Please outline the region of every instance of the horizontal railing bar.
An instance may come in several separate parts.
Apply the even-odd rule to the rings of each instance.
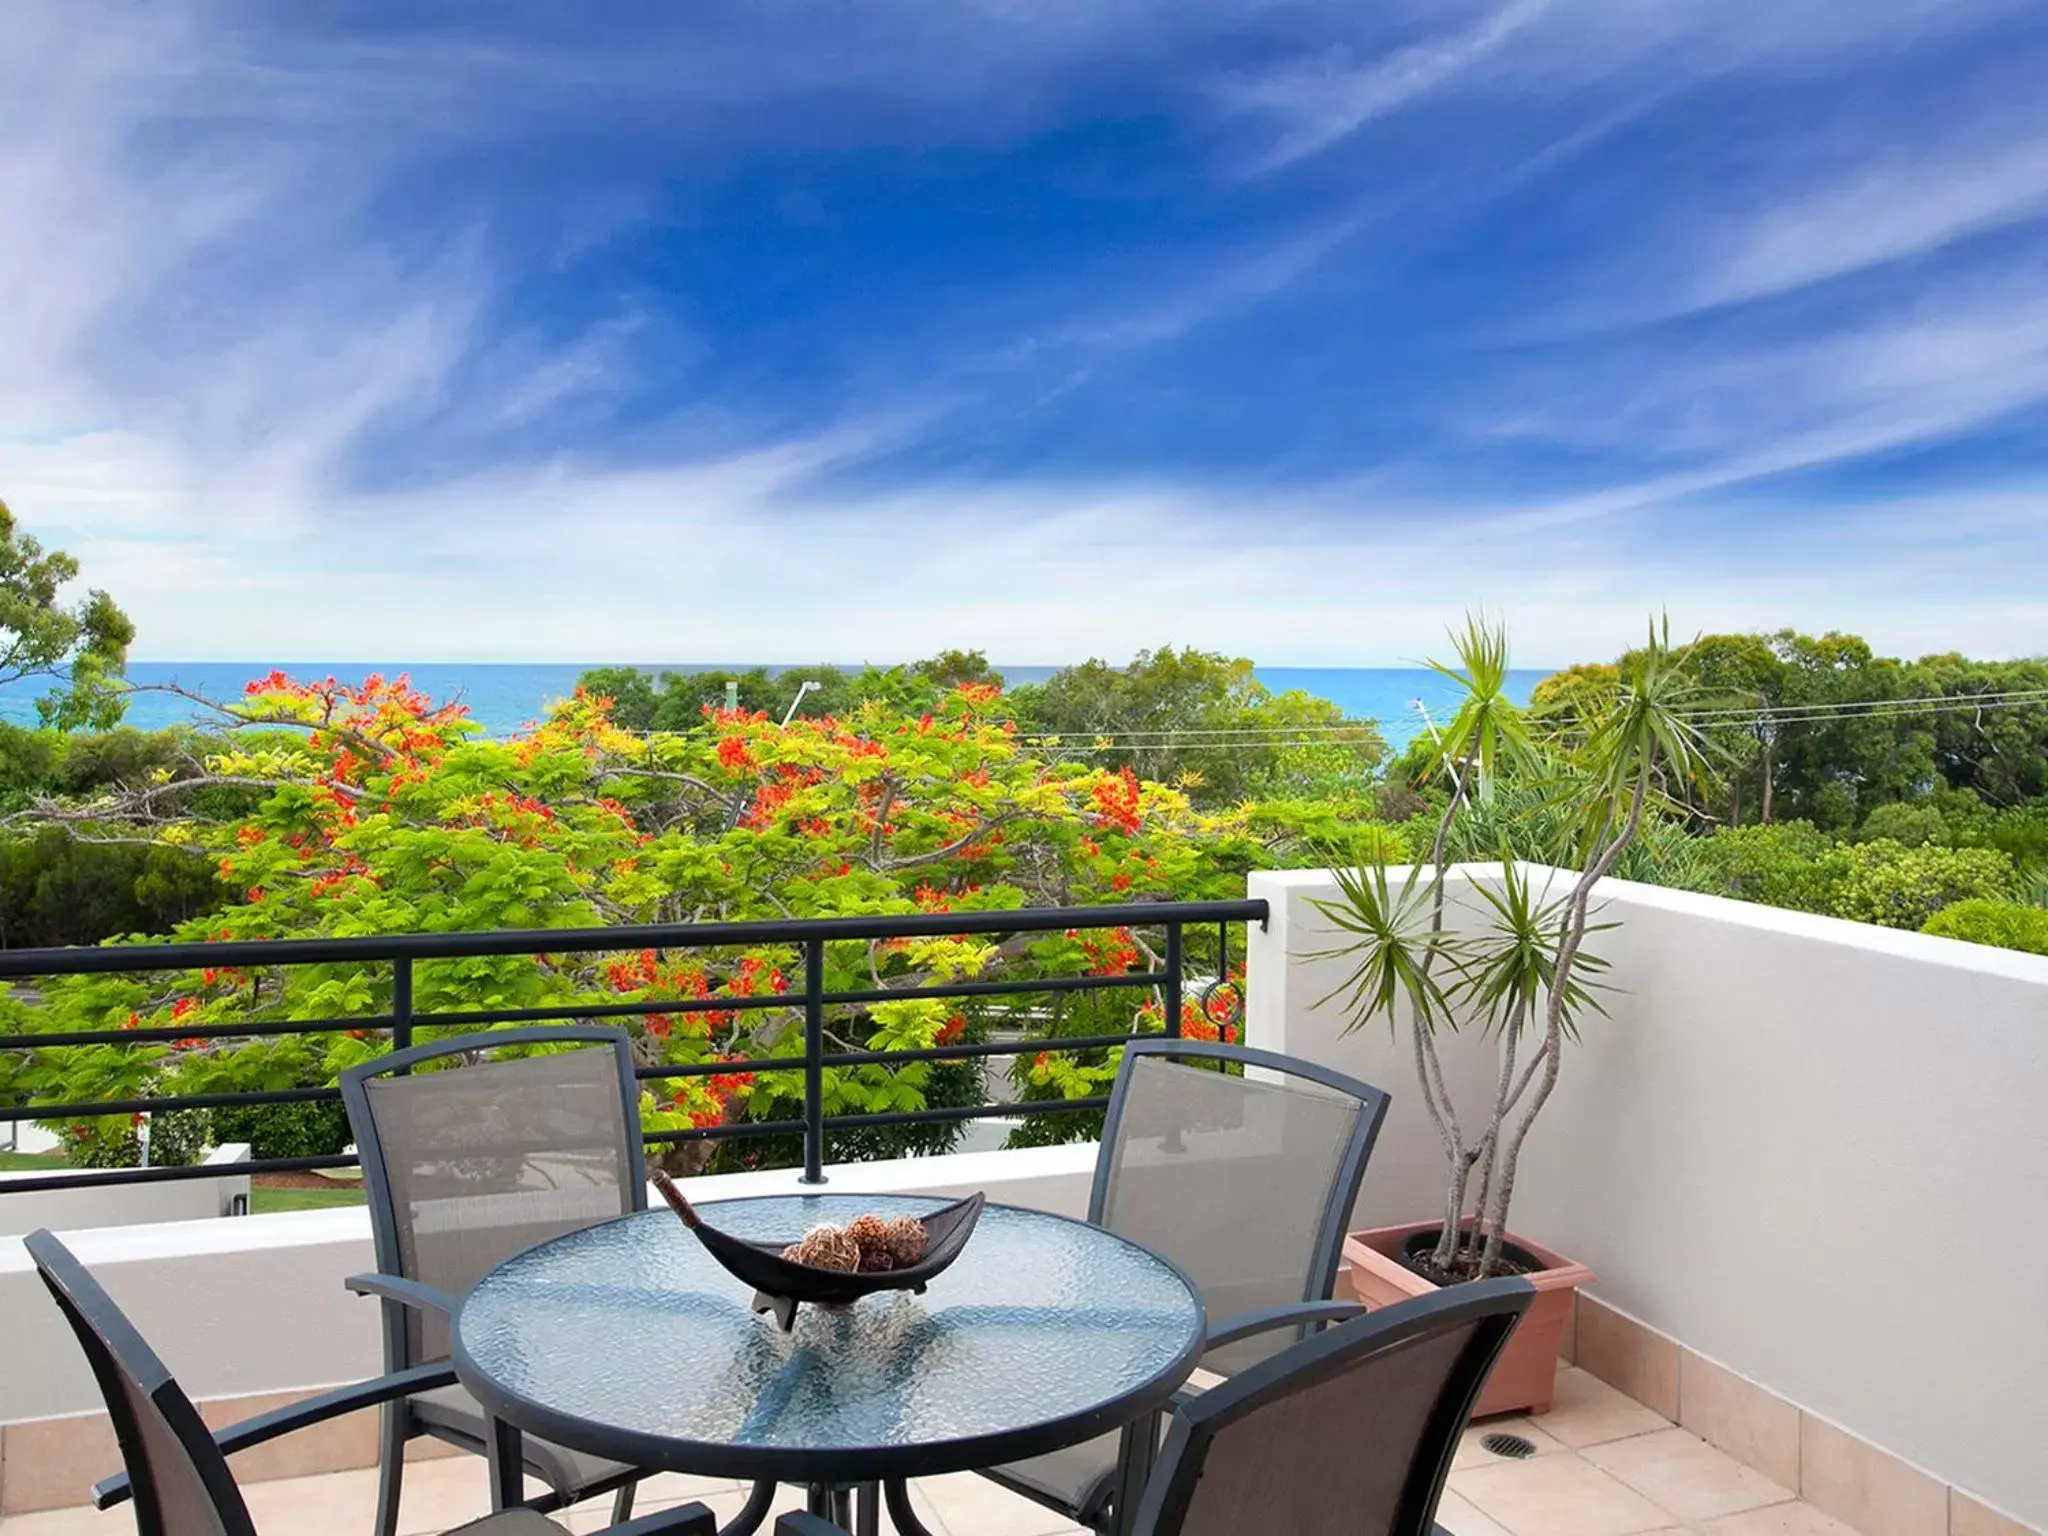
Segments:
[[[1115,1047],[1152,1035],[1102,1034],[1068,1038],[1038,1038],[1009,1042],[992,1042],[880,1051],[829,1053],[823,1059],[826,1066],[866,1065],[882,1063],[1020,1055]]]
[[[44,1103],[0,1108],[0,1123],[40,1119],[67,1120],[270,1104],[340,1101],[339,1088],[304,1088],[92,1102],[80,1104]],[[0,1193],[9,1186],[0,1182]]]
[[[779,994],[559,1005],[536,1008],[414,1014],[413,1029],[441,1028],[708,1012],[731,1012],[802,1007],[802,1000]],[[223,1025],[172,1026],[0,1036],[0,1049],[38,1049],[109,1044],[160,1043],[190,1039],[259,1038],[276,1035],[390,1030],[396,1021],[388,1014],[307,1021],[254,1021]],[[1150,971],[1097,975],[940,984],[925,987],[864,989],[824,994],[825,1006],[908,1000],[1032,995],[1157,986],[1167,978],[1164,972]]]
[[[1005,1118],[1104,1109],[1110,1101],[1107,1095],[1076,1099],[1046,1100],[857,1115],[827,1116],[824,1123],[826,1131],[989,1118]],[[676,1143],[770,1134],[795,1135],[805,1130],[802,1120],[759,1123],[745,1122],[648,1134],[644,1139],[651,1142]]]
[[[1268,904],[1262,899],[1224,901],[1139,903],[1112,906],[868,915],[832,918],[449,933],[97,947],[63,947],[0,951],[0,978],[137,972],[157,970],[486,957],[671,948],[697,949],[749,945],[1055,931],[1268,919]]]
[[[988,982],[941,983],[926,987],[892,989],[874,988],[825,994],[823,1001],[828,1005],[911,1000],[922,998],[961,998],[1145,987],[1160,984],[1165,978],[1165,972],[1148,971],[1065,977],[1027,978]]]
[[[224,1025],[156,1026],[123,1029],[0,1036],[0,1049],[36,1049],[106,1044],[157,1043],[187,1039],[258,1038],[316,1033],[388,1031],[394,1022],[389,1014],[305,1021],[280,1020],[248,1021]]]
[[[338,1100],[338,1088],[303,1088],[230,1094],[173,1096],[76,1104],[43,1103],[0,1108],[0,1123],[38,1119],[82,1119],[140,1113],[159,1113],[280,1103]],[[1080,1037],[1045,1037],[895,1050],[827,1053],[822,1060],[828,1067],[1023,1055],[1043,1052],[1110,1048],[1148,1037],[1134,1034],[1104,1034]],[[807,1064],[803,1056],[712,1060],[637,1067],[634,1074],[641,1080],[661,1080],[726,1074],[800,1070]]]
[[[315,1171],[359,1166],[358,1159],[350,1155],[328,1155],[258,1161],[82,1171],[70,1173],[0,1180],[0,1195],[86,1188],[100,1186],[171,1182],[197,1179],[251,1176],[260,1174]]]

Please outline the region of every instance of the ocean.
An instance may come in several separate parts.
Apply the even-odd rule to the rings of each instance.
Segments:
[[[129,680],[142,687],[175,685],[224,702],[241,697],[245,683],[278,668],[300,679],[332,676],[352,683],[371,673],[404,674],[436,700],[460,698],[490,736],[512,735],[573,689],[579,674],[602,663],[387,663],[135,662],[128,667]],[[1335,702],[1352,716],[1376,719],[1391,746],[1399,749],[1421,729],[1423,708],[1441,722],[1457,691],[1453,683],[1425,668],[1316,668],[1260,667],[1255,675],[1273,691],[1300,690]],[[131,698],[125,720],[136,728],[151,729],[208,719],[208,711],[174,694],[143,691]],[[33,724],[41,684],[0,687],[0,719]],[[1009,684],[1043,681],[1057,669],[1047,666],[997,664]],[[1523,703],[1545,668],[1512,672],[1509,691]],[[640,670],[690,672],[719,666],[744,671],[749,664],[679,663]],[[771,667],[770,672],[803,672],[807,669]]]

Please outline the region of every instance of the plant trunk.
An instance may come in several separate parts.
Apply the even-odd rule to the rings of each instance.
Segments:
[[[1533,1124],[1541,1112],[1557,1081],[1560,1063],[1561,1023],[1554,1023],[1546,1037],[1545,1066],[1534,1095],[1520,1118],[1502,1155],[1498,1188],[1493,1209],[1488,1215],[1486,1246],[1481,1258],[1477,1278],[1487,1278],[1498,1272],[1522,1146]]]
[[[1761,825],[1770,825],[1772,821],[1773,789],[1773,765],[1771,744],[1766,742],[1762,758],[1762,775],[1760,821]]]
[[[1526,1008],[1523,1015],[1511,1022],[1501,1049],[1502,1062],[1493,1110],[1486,1133],[1477,1152],[1479,1160],[1479,1180],[1474,1205],[1475,1226],[1467,1247],[1468,1253],[1478,1249],[1484,1241],[1485,1220],[1493,1190],[1498,1161],[1500,1131],[1509,1110],[1520,1031],[1528,1022]]]

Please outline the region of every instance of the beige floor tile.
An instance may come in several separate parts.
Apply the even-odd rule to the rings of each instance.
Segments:
[[[241,1490],[259,1536],[361,1536],[372,1529],[376,1506],[377,1478],[373,1468],[244,1485]]]
[[[634,1518],[691,1502],[709,1502],[713,1499],[736,1492],[744,1502],[747,1485],[728,1479],[714,1479],[663,1472],[643,1480],[638,1488],[633,1508]],[[585,1501],[551,1517],[568,1528],[576,1536],[590,1536],[612,1524],[613,1494],[606,1494]]]
[[[1453,1462],[1454,1470],[1518,1459],[1498,1455],[1486,1449],[1481,1442],[1488,1436],[1495,1434],[1512,1434],[1522,1437],[1535,1446],[1537,1455],[1560,1453],[1569,1448],[1542,1429],[1535,1420],[1527,1418],[1502,1418],[1471,1426],[1463,1434]]]
[[[1049,1510],[970,1472],[921,1480],[914,1487],[950,1530],[969,1536],[1050,1536],[1077,1531],[1077,1527]]]
[[[1532,1416],[1532,1422],[1557,1441],[1574,1448],[1670,1428],[1670,1421],[1577,1367],[1558,1372],[1554,1405],[1549,1412]]]
[[[378,1477],[373,1468],[310,1477],[243,1485],[242,1492],[260,1536],[361,1536],[373,1527]],[[487,1465],[483,1458],[470,1456],[408,1465],[402,1485],[399,1536],[435,1536],[491,1511]],[[541,1484],[528,1480],[529,1496],[544,1491]]]
[[[1673,1429],[1590,1446],[1582,1453],[1587,1460],[1609,1472],[1685,1522],[1695,1522],[1795,1498],[1794,1490],[1781,1486],[1683,1429]]]
[[[1853,1529],[1803,1501],[1792,1501],[1724,1517],[1695,1526],[1698,1536],[1859,1536]]]
[[[1507,1530],[1455,1491],[1446,1489],[1440,1500],[1436,1516],[1436,1524],[1451,1536],[1512,1536]]]
[[[1679,1524],[1671,1514],[1616,1479],[1575,1455],[1553,1455],[1474,1468],[1452,1474],[1450,1488],[1516,1536],[1634,1536]]]
[[[701,1501],[707,1505],[722,1523],[731,1520],[745,1505],[748,1495],[744,1488],[704,1495]],[[801,1489],[789,1487],[779,1490],[768,1521],[762,1528],[763,1532],[772,1531],[772,1521],[782,1514],[804,1508],[804,1496]],[[919,1518],[935,1536],[950,1536],[949,1528],[913,1484],[912,1501]],[[881,1529],[887,1536],[896,1529],[884,1511]],[[967,1536],[985,1536],[979,1527],[964,1527]]]
[[[77,1506],[32,1513],[0,1517],[0,1536],[131,1536],[136,1528],[133,1510],[125,1506],[102,1512],[87,1506]]]

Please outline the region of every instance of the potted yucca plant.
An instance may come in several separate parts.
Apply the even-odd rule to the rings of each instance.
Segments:
[[[1344,1248],[1358,1298],[1374,1306],[1501,1273],[1525,1274],[1541,1293],[1488,1382],[1477,1412],[1543,1411],[1552,1399],[1557,1349],[1576,1288],[1593,1280],[1592,1271],[1510,1230],[1510,1213],[1521,1152],[1559,1077],[1565,1051],[1587,1010],[1597,1011],[1603,961],[1590,949],[1597,888],[1648,820],[1675,808],[1706,773],[1705,741],[1687,717],[1701,698],[1664,626],[1618,665],[1611,690],[1573,696],[1569,721],[1525,713],[1507,698],[1508,648],[1504,631],[1474,619],[1454,641],[1461,667],[1432,666],[1460,685],[1463,699],[1441,738],[1448,795],[1427,860],[1396,870],[1375,853],[1336,871],[1340,899],[1317,905],[1348,940],[1321,955],[1350,961],[1347,979],[1321,1003],[1343,1003],[1352,1030],[1381,1023],[1409,1031],[1422,1103],[1444,1150],[1447,1175],[1442,1206],[1407,1224],[1351,1234]],[[1494,1044],[1499,1063],[1491,1098],[1481,1105],[1453,1104],[1437,1045],[1444,1030],[1481,1030]],[[1451,865],[1475,857],[1499,858],[1500,875],[1451,888]],[[1499,815],[1498,788],[1516,784],[1521,817]]]

